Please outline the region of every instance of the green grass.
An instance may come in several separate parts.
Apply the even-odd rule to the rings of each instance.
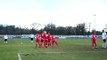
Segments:
[[[21,54],[21,56],[22,60],[105,60],[107,59],[106,55],[107,57],[107,49],[101,49],[102,40],[101,39],[97,39],[98,49],[91,49],[91,40],[89,39],[58,39],[59,46],[57,47],[41,48],[35,48],[35,44],[30,43],[30,39],[10,39],[8,40],[8,44],[4,44],[3,41],[4,43],[3,39],[0,39],[0,60],[18,60],[18,59],[17,53],[23,53],[25,54]],[[67,52],[65,53],[58,53],[60,54],[54,53],[43,53],[45,52]],[[42,53],[38,53],[38,52],[42,52]],[[22,42],[23,44],[20,43]],[[28,53],[30,54],[27,54]]]

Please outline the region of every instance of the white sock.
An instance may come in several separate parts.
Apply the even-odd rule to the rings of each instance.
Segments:
[[[104,48],[106,48],[106,43],[104,43]]]
[[[33,43],[33,41],[30,42]]]
[[[5,43],[7,44],[9,42],[6,41]]]
[[[104,43],[102,43],[102,48],[104,48]]]

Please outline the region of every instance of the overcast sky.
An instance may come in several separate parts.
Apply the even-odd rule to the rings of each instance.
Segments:
[[[58,26],[75,26],[80,23],[86,23],[87,27],[89,22],[90,24],[91,22],[91,29],[95,29],[93,28],[96,27],[96,30],[100,30],[100,31],[104,28],[107,23],[107,0],[0,0],[0,24],[4,24],[11,25],[21,26],[24,27],[22,26],[30,27],[31,24],[37,22],[35,23],[39,23],[43,25],[42,26],[44,25],[52,22],[54,24]],[[93,15],[97,14],[96,15],[96,16]]]

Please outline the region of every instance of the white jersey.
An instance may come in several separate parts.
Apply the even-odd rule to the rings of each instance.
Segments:
[[[8,36],[6,35],[5,34],[4,39],[8,39]]]
[[[102,39],[106,39],[107,37],[106,33],[104,31],[102,34]]]

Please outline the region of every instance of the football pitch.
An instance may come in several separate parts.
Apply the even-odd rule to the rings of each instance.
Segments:
[[[8,40],[8,44],[4,44],[4,43],[3,39],[0,39],[0,60],[107,60],[107,49],[102,49],[101,47],[102,41],[101,39],[97,39],[97,41],[98,49],[91,49],[91,40],[89,39],[83,39],[74,38],[70,39],[58,39],[59,46],[58,47],[54,46],[56,47],[50,47],[46,48],[42,47],[43,48],[37,48],[35,47],[35,43],[31,43],[30,39],[10,39]]]

